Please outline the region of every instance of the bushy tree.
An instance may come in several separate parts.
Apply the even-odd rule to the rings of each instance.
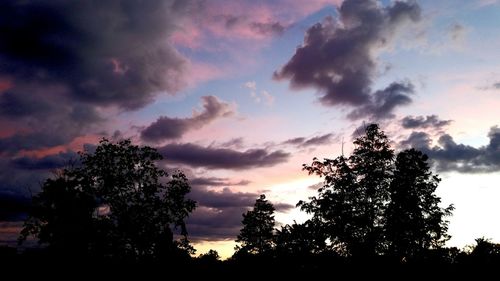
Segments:
[[[440,198],[434,194],[439,183],[440,179],[431,172],[427,162],[428,158],[424,153],[410,148],[399,153],[396,160],[394,174],[390,186],[390,201],[386,214],[387,221],[385,227],[389,253],[401,259],[405,259],[421,255],[426,249],[441,247],[449,237],[446,233],[448,223],[444,217],[451,215],[452,205],[444,209],[439,206]]]
[[[47,244],[51,250],[102,257],[116,257],[137,259],[164,257],[178,252],[182,249],[189,249],[186,226],[184,221],[195,208],[195,202],[184,197],[191,190],[186,177],[181,171],[170,175],[155,164],[163,157],[154,149],[146,146],[142,147],[132,145],[130,140],[124,140],[114,144],[104,138],[96,148],[94,153],[81,152],[81,165],[65,169],[58,174],[56,178],[45,180],[42,191],[33,200],[34,206],[21,234],[20,243],[30,235],[34,235],[41,244]],[[184,238],[178,242],[173,239],[173,228],[180,228],[180,233]]]
[[[262,254],[270,251],[273,247],[274,230],[275,224],[274,213],[275,209],[272,203],[268,202],[268,201],[263,193],[256,201],[252,210],[247,211],[243,216],[242,222],[243,226],[237,238],[236,242],[241,244],[241,246],[237,246],[236,250],[246,252],[252,254]]]
[[[315,223],[311,220],[308,220],[302,224],[297,224],[295,221],[294,224],[282,226],[277,232],[275,236],[275,246],[276,252],[280,255],[307,256],[321,253],[327,249],[326,241],[326,237],[323,231],[319,227],[320,225]]]
[[[309,202],[298,202],[301,209],[313,215],[316,221],[322,224],[324,229],[333,245],[340,253],[347,255],[366,256],[380,252],[383,238],[383,221],[385,208],[389,199],[389,185],[392,172],[392,164],[394,153],[390,147],[388,139],[375,123],[366,127],[365,135],[359,137],[354,141],[355,149],[349,158],[342,156],[332,159],[325,159],[321,161],[315,158],[311,165],[304,165],[304,169],[310,173],[324,177],[324,186],[318,190],[318,196],[311,197]]]
[[[338,253],[349,256],[367,257],[388,252],[401,258],[413,256],[426,249],[441,247],[448,237],[446,216],[451,215],[452,206],[444,209],[438,206],[440,199],[434,194],[440,179],[432,173],[427,163],[427,156],[415,150],[411,150],[400,152],[394,163],[394,152],[391,148],[387,137],[375,123],[366,127],[365,134],[355,139],[353,153],[347,158],[342,155],[335,159],[313,160],[312,165],[304,165],[304,170],[324,178],[324,184],[318,191],[318,195],[310,198],[308,202],[299,201],[298,205],[303,210],[313,215],[313,220],[321,227],[332,246]]]

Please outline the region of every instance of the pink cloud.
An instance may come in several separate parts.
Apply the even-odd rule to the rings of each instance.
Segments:
[[[343,1],[339,0],[330,1],[326,0],[298,1],[285,0],[273,1],[220,1],[212,1],[192,17],[191,20],[184,23],[182,28],[173,34],[172,41],[175,45],[193,49],[204,48],[204,41],[209,40],[213,43],[213,38],[227,40],[234,43],[240,41],[267,42],[275,35],[280,33],[287,27],[299,20],[329,5],[338,5]]]
[[[192,62],[189,68],[190,73],[190,77],[188,83],[189,84],[196,84],[225,76],[230,72],[223,67],[205,63],[199,62]]]
[[[35,150],[24,150],[19,153],[19,156],[25,156],[41,158],[46,156],[68,151],[82,151],[85,144],[97,144],[102,137],[101,135],[87,135],[83,136],[77,137],[70,142],[66,144],[52,147],[48,148],[44,148]]]

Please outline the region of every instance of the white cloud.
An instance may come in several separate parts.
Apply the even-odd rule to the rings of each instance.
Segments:
[[[270,106],[274,103],[275,99],[275,97],[271,95],[268,91],[264,90],[260,92],[263,98],[266,105]]]
[[[243,86],[253,91],[256,91],[256,82],[254,81],[249,81],[245,83],[244,82]]]

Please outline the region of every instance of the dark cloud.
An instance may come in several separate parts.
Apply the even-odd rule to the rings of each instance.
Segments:
[[[189,197],[198,202],[202,206],[219,209],[223,208],[234,207],[248,207],[253,206],[254,203],[259,194],[253,193],[233,192],[228,188],[223,188],[221,192],[205,189],[207,188],[196,188],[198,189],[193,189],[189,195]]]
[[[12,76],[15,87],[20,83],[32,83],[43,87],[49,85],[61,85],[67,90],[67,94],[78,100],[101,105],[115,105],[127,109],[136,109],[150,102],[155,94],[164,91],[174,93],[183,87],[186,61],[168,42],[168,38],[176,28],[177,22],[191,6],[191,1],[156,1],[140,2],[129,0],[121,0],[99,3],[99,8],[91,1],[7,1],[0,3],[0,30],[2,30],[0,41],[1,74]]]
[[[331,143],[334,136],[331,132],[327,134],[309,138],[299,137],[287,140],[283,142],[283,144],[287,144],[294,145],[298,147],[306,147],[315,146],[326,145]]]
[[[229,239],[234,240],[237,236],[241,228],[242,214],[248,209],[238,207],[226,208],[223,210],[205,207],[201,206],[196,209],[186,222],[190,240],[194,241],[205,240],[212,240],[210,241]]]
[[[6,120],[15,124],[17,133],[0,139],[0,152],[9,153],[14,154],[21,150],[32,150],[60,145],[64,144],[83,134],[94,126],[100,124],[103,120],[99,115],[94,107],[80,103],[74,103],[64,96],[64,90],[59,87],[38,88],[29,86],[20,86],[8,90],[0,95],[0,120]],[[49,95],[46,91],[51,91]]]
[[[235,148],[240,149],[244,147],[244,139],[240,137],[238,138],[234,138],[226,142],[221,143],[220,146],[220,147],[229,148]]]
[[[495,89],[500,89],[500,82],[497,82],[493,84],[492,87]]]
[[[79,160],[79,155],[72,151],[68,151],[46,156],[41,158],[27,157],[28,156],[14,158],[11,160],[11,164],[16,167],[20,169],[29,170],[46,170],[62,168],[69,165],[77,163]]]
[[[259,22],[254,22],[250,24],[250,27],[256,32],[263,35],[269,35],[274,36],[283,34],[286,28],[287,27],[283,26],[280,22],[271,22],[267,23]]]
[[[253,168],[273,166],[288,161],[290,154],[280,150],[274,151],[268,151],[265,149],[250,149],[243,152],[226,148],[221,148],[205,147],[190,143],[180,144],[174,143],[158,148],[159,152],[164,156],[166,161],[183,164],[194,167],[202,167],[216,169],[228,169],[239,170]]]
[[[430,115],[426,116],[407,116],[402,119],[401,122],[402,127],[406,129],[414,129],[421,128],[425,129],[429,128],[434,129],[441,129],[451,124],[452,120],[442,120],[436,115]]]
[[[232,115],[234,112],[230,104],[222,101],[214,96],[202,96],[203,108],[202,112],[194,112],[192,117],[188,118],[173,118],[165,116],[161,116],[157,120],[141,131],[141,138],[146,141],[159,142],[164,140],[180,138],[182,135],[191,130],[198,129],[214,121],[215,119]]]
[[[240,192],[232,192],[229,188],[225,188],[220,191],[215,191],[197,187],[193,188],[189,196],[198,202],[199,206],[189,218],[187,222],[190,239],[196,240],[211,239],[209,240],[230,239],[235,239],[241,228],[242,214],[251,209],[259,195],[258,193]],[[277,211],[287,211],[295,207],[289,204],[277,202],[272,202]]]
[[[191,185],[202,186],[236,186],[247,185],[252,182],[248,180],[245,180],[233,181],[227,178],[211,177],[195,177],[189,181]]]
[[[408,138],[407,139],[400,142],[400,146],[403,147],[409,147],[421,149],[425,148],[429,148],[432,143],[431,137],[428,133],[424,132],[416,131],[418,132],[412,132]]]
[[[487,145],[478,148],[463,144],[457,144],[451,136],[447,134],[442,135],[438,140],[438,145],[431,147],[431,140],[429,135],[424,132],[413,132],[408,139],[401,143],[405,146],[411,146],[421,150],[429,156],[436,164],[437,171],[455,171],[469,173],[494,172],[500,171],[500,128],[495,126],[490,129],[488,136],[490,141]]]
[[[329,133],[330,134],[320,135],[322,136],[313,137],[309,139],[304,141],[301,145],[301,146],[306,147],[313,146],[317,146],[321,145],[330,144],[332,140],[333,134]]]
[[[7,0],[0,3],[0,78],[8,80],[8,86],[0,89],[0,121],[8,122],[17,128],[17,133],[0,139],[0,152],[14,154],[21,150],[31,150],[56,146],[66,143],[79,136],[91,133],[105,121],[100,113],[105,106],[126,110],[138,109],[151,102],[159,92],[173,94],[184,87],[188,61],[168,43],[170,35],[179,27],[178,21],[187,15],[188,11],[197,7],[194,1],[180,1],[174,0],[141,2],[130,0],[107,1],[99,4],[97,10],[94,1],[21,1]]]
[[[383,113],[382,109],[393,110],[396,105],[407,104],[411,100],[404,95],[409,92],[409,86],[398,83],[394,83],[387,88],[373,93],[371,87],[376,74],[377,64],[375,56],[377,51],[389,45],[397,32],[406,22],[417,22],[420,18],[420,8],[415,1],[402,2],[398,1],[386,7],[382,7],[377,0],[345,0],[339,8],[339,23],[331,17],[326,18],[323,23],[317,23],[307,30],[303,44],[296,51],[292,58],[279,70],[274,73],[274,78],[278,80],[289,79],[292,88],[299,88],[312,87],[318,89],[321,94],[320,101],[326,106],[343,105],[354,106],[364,108],[358,112],[353,112],[351,117],[359,117],[365,112],[379,118],[389,117],[390,113]]]
[[[288,144],[295,145],[299,146],[299,145],[303,144],[306,139],[305,137],[298,137],[296,138],[290,139],[283,142],[283,144]]]
[[[240,28],[244,29],[249,27],[251,31],[257,34],[270,37],[275,36],[279,36],[283,34],[287,28],[287,27],[278,21],[252,21],[249,17],[245,15],[241,15],[237,16],[229,14],[222,14],[214,17],[213,20],[214,20],[213,24],[222,23],[226,29],[231,29],[236,30]]]
[[[376,91],[373,95],[373,97],[370,102],[352,111],[348,115],[348,117],[353,120],[369,117],[376,120],[392,118],[396,115],[392,113],[396,107],[409,104],[413,101],[409,96],[409,95],[414,93],[414,85],[408,82],[404,83],[393,82],[387,87],[385,89]]]

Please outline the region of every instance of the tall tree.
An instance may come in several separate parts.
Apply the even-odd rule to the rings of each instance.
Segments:
[[[342,156],[332,159],[325,159],[321,161],[315,158],[311,165],[304,165],[304,169],[310,173],[324,177],[324,186],[318,190],[318,197],[311,197],[309,202],[298,202],[301,209],[313,215],[315,221],[321,224],[333,246],[339,252],[346,255],[363,256],[373,255],[381,251],[383,244],[383,231],[384,213],[389,197],[389,185],[392,172],[392,165],[394,154],[385,135],[375,123],[366,127],[365,135],[359,137],[354,141],[355,149],[349,158]]]
[[[392,174],[394,157],[394,152],[390,147],[389,139],[379,128],[377,124],[369,124],[365,130],[365,135],[356,138],[354,142],[355,148],[349,159],[351,168],[354,172],[361,194],[360,206],[362,215],[366,221],[366,231],[362,236],[359,247],[354,251],[364,255],[372,255],[379,253],[383,250],[384,214],[389,198],[389,186]]]
[[[390,185],[390,201],[386,214],[386,235],[389,253],[401,259],[406,259],[419,256],[425,249],[441,247],[449,237],[446,233],[448,222],[444,218],[450,215],[453,208],[452,204],[446,208],[439,207],[440,199],[434,194],[440,181],[439,177],[431,172],[427,161],[428,157],[421,152],[414,149],[401,151],[397,156],[393,178]]]
[[[81,153],[81,165],[65,169],[54,179],[49,179],[44,183],[42,192],[33,198],[34,206],[26,222],[20,238],[20,243],[30,235],[34,235],[43,244],[48,244],[49,248],[58,251],[75,252],[75,246],[81,251],[77,253],[101,257],[118,257],[138,259],[145,258],[156,258],[177,252],[181,249],[189,249],[186,238],[187,234],[184,219],[195,209],[195,202],[184,197],[191,190],[186,177],[181,171],[170,176],[163,170],[157,167],[155,163],[163,158],[154,148],[134,146],[128,139],[115,144],[103,139],[96,148],[94,153]],[[179,242],[173,240],[173,229],[179,227],[184,238]]]
[[[274,233],[273,233],[275,225],[274,213],[275,209],[272,203],[268,202],[268,201],[263,193],[256,201],[252,210],[247,211],[243,216],[242,225],[243,223],[243,228],[241,229],[236,241],[242,245],[236,249],[253,254],[262,254],[267,252],[273,248],[273,241]]]

